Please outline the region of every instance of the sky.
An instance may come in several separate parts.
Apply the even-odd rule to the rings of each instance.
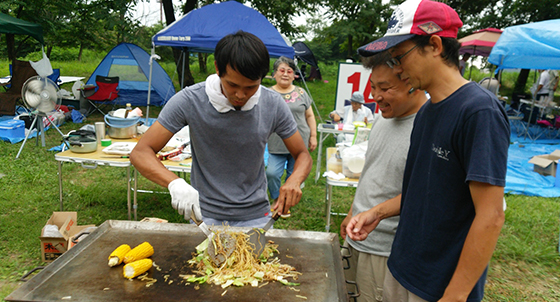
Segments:
[[[160,14],[160,3],[156,0],[145,0],[143,1],[139,1],[137,5],[136,4],[136,9],[134,14],[135,18],[141,22],[141,24],[149,26],[154,24],[160,21],[160,18],[165,18],[163,15],[163,7]],[[176,3],[174,0],[174,6]],[[176,18],[178,17],[176,14]]]
[[[145,0],[143,1],[139,1],[137,5],[136,4],[136,9],[134,14],[135,18],[141,22],[141,24],[149,26],[154,24],[160,21],[162,17],[165,24],[165,17],[163,14],[163,6],[160,14],[160,4],[158,0]],[[295,20],[296,25],[303,24],[305,23],[305,15]],[[173,5],[178,5],[182,4],[182,1],[173,0]],[[176,19],[181,16],[176,13],[175,15]]]

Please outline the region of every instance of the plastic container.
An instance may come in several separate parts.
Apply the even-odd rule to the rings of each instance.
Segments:
[[[123,118],[111,116],[109,113],[105,117],[105,122],[108,126],[108,135],[113,138],[131,138],[137,136],[137,124],[141,117],[127,118]]]
[[[366,149],[361,145],[354,145],[350,147],[345,148],[340,151],[342,160],[342,174],[349,178],[359,178],[363,169],[365,162],[365,153]]]
[[[336,173],[341,173],[342,171],[342,162],[341,160],[337,158],[335,154],[333,154],[328,160],[327,165],[327,169],[328,171],[332,171]]]
[[[101,146],[106,147],[110,146],[112,143],[111,139],[102,139],[101,142]]]
[[[342,161],[342,174],[349,178],[359,178],[365,162],[365,158],[355,157],[350,157],[344,158],[343,156]]]
[[[0,137],[5,138],[18,138],[25,137],[25,122],[22,120],[10,120],[0,121]]]

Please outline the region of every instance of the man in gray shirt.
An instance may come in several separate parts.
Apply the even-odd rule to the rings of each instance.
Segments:
[[[372,69],[370,80],[372,96],[377,103],[382,116],[374,119],[368,142],[368,148],[366,154],[366,160],[355,195],[354,201],[346,219],[342,222],[340,232],[352,254],[350,269],[345,271],[347,280],[356,280],[361,294],[357,301],[382,301],[383,295],[383,283],[385,275],[387,262],[398,223],[399,217],[393,217],[383,220],[375,230],[363,241],[354,241],[346,235],[346,227],[352,217],[390,199],[400,199],[401,195],[404,170],[410,142],[410,135],[416,113],[427,100],[424,91],[413,90],[409,84],[402,81],[392,71],[386,63],[391,57],[387,51],[371,57],[363,58],[362,64],[367,68]]]
[[[215,54],[216,74],[210,75],[205,82],[185,88],[172,97],[160,113],[158,119],[143,136],[131,154],[131,162],[139,172],[147,178],[169,189],[172,199],[172,206],[188,220],[192,210],[197,219],[201,219],[208,224],[228,224],[232,226],[262,227],[270,218],[270,205],[268,201],[264,162],[265,145],[271,133],[276,133],[281,137],[295,161],[294,172],[281,188],[276,208],[281,213],[288,213],[289,209],[298,203],[302,195],[300,186],[310,172],[312,161],[291,113],[279,94],[261,86],[261,81],[269,71],[269,54],[263,42],[252,34],[240,31],[220,39],[216,47]],[[191,186],[164,167],[155,155],[178,130],[189,124],[192,158]]]

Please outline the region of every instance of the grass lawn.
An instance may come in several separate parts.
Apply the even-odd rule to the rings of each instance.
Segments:
[[[42,227],[53,211],[59,211],[59,198],[57,164],[49,148],[60,144],[61,136],[52,129],[46,132],[47,147],[36,146],[35,139],[28,140],[19,160],[14,159],[21,145],[0,141],[0,187],[3,191],[0,195],[0,279],[0,297],[5,297],[23,283],[18,279],[34,267],[42,265],[38,238]],[[560,260],[558,249],[560,206],[558,198],[547,198],[507,195],[506,221],[490,266],[485,301],[560,301]],[[77,211],[79,224],[100,224],[109,219],[127,220],[126,197],[126,169],[101,166],[95,169],[84,169],[78,164],[63,164],[64,210]],[[313,181],[315,165],[305,185],[303,198],[289,219],[280,219],[274,228],[319,231],[325,231],[325,180]],[[185,223],[184,219],[171,208],[169,195],[161,194],[138,194],[138,217],[161,217],[173,223]],[[325,118],[334,106],[337,66],[320,66],[324,77],[328,83],[318,81],[307,83],[321,115]],[[333,212],[347,212],[352,201],[355,189],[334,187]],[[333,216],[330,228],[332,232],[338,232],[343,217]],[[141,177],[138,186],[144,189],[162,189]],[[63,75],[85,75],[84,71],[73,73],[71,64],[64,64]],[[84,125],[67,122],[60,129],[65,133]],[[99,113],[89,116],[85,123],[92,124],[103,119]],[[91,62],[89,66],[80,68],[91,73],[97,64]],[[160,109],[151,107],[149,116],[155,116]],[[335,145],[332,137],[325,141],[324,146]],[[204,80],[205,74],[194,74],[197,80]],[[57,62],[53,62],[53,67],[57,68]],[[263,84],[271,85],[267,80]],[[316,150],[312,155],[315,160]]]

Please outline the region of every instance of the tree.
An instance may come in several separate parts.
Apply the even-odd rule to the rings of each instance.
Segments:
[[[314,16],[312,19],[308,20],[309,28],[315,31],[316,37],[311,45],[319,43],[331,49],[331,59],[343,59],[347,58],[356,59],[357,56],[356,51],[357,47],[365,44],[383,35],[385,31],[387,22],[391,12],[388,4],[383,4],[381,0],[325,0],[326,12],[325,16]],[[327,26],[323,26],[329,23],[331,23]]]
[[[191,73],[190,68],[189,60],[184,60],[185,57],[189,58],[189,54],[187,50],[182,50],[187,53],[182,57],[183,52],[179,49],[173,47],[173,54],[176,65],[176,69],[180,85],[181,88],[187,86],[194,85],[194,78]],[[174,9],[173,7],[172,0],[162,0],[163,5],[166,24],[169,25],[175,21]],[[196,7],[198,0],[187,0],[183,8],[183,13],[187,13]]]
[[[288,36],[294,36],[299,32],[293,23],[293,18],[304,13],[309,9],[319,4],[322,0],[293,0],[289,1],[279,0],[256,0],[248,1],[240,0],[241,3],[250,2],[250,5],[262,14],[275,26],[283,33]],[[175,58],[177,65],[177,70],[182,87],[194,84],[194,80],[190,70],[189,64],[185,64],[185,79],[182,79],[183,70],[180,55],[178,50],[174,50]],[[187,0],[182,8],[182,13],[186,14],[194,9],[217,2],[212,0]],[[163,0],[166,22],[169,25],[175,20],[172,0]],[[203,73],[206,69],[206,64],[207,54],[198,53],[198,60],[200,69]],[[183,49],[183,52],[189,57],[188,49]],[[222,0],[221,3],[227,0]]]
[[[267,18],[279,31],[281,33],[288,37],[294,37],[301,33],[301,28],[298,28],[294,23],[295,17],[301,16],[308,12],[313,12],[322,4],[323,0],[290,0],[292,1],[284,0],[252,0],[248,1],[238,1],[243,3],[250,2],[252,8],[254,8]]]
[[[138,23],[133,19],[129,9],[139,1],[137,0],[28,0],[24,1],[18,0],[1,0],[0,5],[0,11],[24,20],[42,25],[47,54],[51,52],[52,48],[57,46],[68,47],[95,47],[100,50],[105,50],[120,42],[125,42],[138,27]],[[27,53],[19,51],[22,44],[16,49],[14,43],[18,38],[14,39],[8,35],[6,41],[8,55],[11,60],[20,54],[24,55]]]
[[[35,12],[27,8],[33,8],[35,3],[29,3],[35,1],[25,1],[27,2],[12,0],[7,0],[0,2],[0,12],[4,13],[23,20],[43,25],[42,22],[38,22],[39,17]],[[27,53],[35,51],[40,48],[40,44],[33,39],[30,39],[29,36],[25,36],[10,34],[6,34],[6,48],[9,60],[12,61],[17,58],[19,54],[27,55]],[[40,7],[41,3],[36,4]],[[40,1],[35,0],[36,3]]]

